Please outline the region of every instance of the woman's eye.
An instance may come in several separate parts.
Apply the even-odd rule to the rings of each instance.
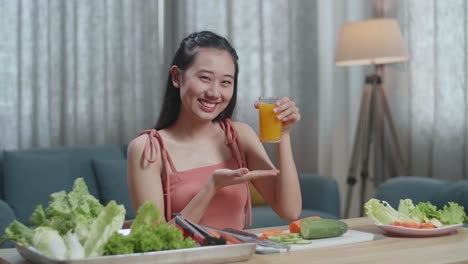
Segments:
[[[207,76],[200,76],[200,79],[204,81],[208,81],[211,79]]]
[[[223,81],[222,84],[224,86],[231,86],[232,82],[230,81]]]

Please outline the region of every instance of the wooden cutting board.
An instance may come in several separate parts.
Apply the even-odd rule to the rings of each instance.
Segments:
[[[330,247],[342,245],[362,242],[374,240],[383,238],[383,236],[381,235],[365,232],[353,230],[350,229],[344,234],[342,236],[330,238],[317,239],[313,239],[311,244],[291,244],[290,251],[294,251],[310,249],[317,248]],[[286,250],[259,246],[257,244],[256,253],[261,254],[265,254],[286,252]]]

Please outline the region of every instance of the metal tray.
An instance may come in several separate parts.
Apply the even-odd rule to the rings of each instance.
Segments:
[[[208,246],[184,249],[128,254],[96,257],[70,260],[59,260],[50,258],[43,255],[32,247],[16,246],[19,253],[22,257],[33,263],[48,264],[102,264],[153,263],[163,264],[182,263],[192,263],[209,264],[233,262],[248,260],[254,254],[256,247],[256,243],[243,243],[243,244]]]

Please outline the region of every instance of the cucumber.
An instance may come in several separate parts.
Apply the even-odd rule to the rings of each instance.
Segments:
[[[332,219],[302,219],[300,226],[300,230],[301,234],[304,239],[311,239],[324,238],[335,237],[343,235],[348,229],[347,224],[341,221]]]

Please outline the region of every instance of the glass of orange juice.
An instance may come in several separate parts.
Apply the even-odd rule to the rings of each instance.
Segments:
[[[259,125],[260,141],[268,143],[275,143],[280,141],[282,133],[282,121],[278,119],[276,113],[272,111],[276,106],[277,97],[259,97],[259,102],[258,106],[259,112]]]

